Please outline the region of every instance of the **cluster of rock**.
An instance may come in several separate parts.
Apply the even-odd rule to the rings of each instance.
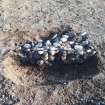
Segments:
[[[18,48],[18,55],[22,63],[36,65],[40,65],[40,66],[45,64],[49,64],[58,60],[59,61],[70,64],[71,63],[81,63],[85,62],[88,58],[93,56],[96,55],[96,51],[92,44],[89,40],[87,36],[86,32],[81,33],[77,33],[70,29],[65,30],[65,28],[63,31],[59,32],[54,32],[49,38],[31,42],[32,41],[27,41],[24,43],[19,44],[17,50]]]

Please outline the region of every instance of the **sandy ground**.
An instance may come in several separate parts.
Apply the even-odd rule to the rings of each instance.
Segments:
[[[3,105],[95,105],[99,102],[105,102],[105,70],[104,66],[105,60],[105,0],[0,0],[0,60],[1,64],[0,65],[0,79],[1,77],[0,84],[0,104]],[[59,27],[65,24],[70,25],[76,31],[86,31],[89,35],[90,40],[92,40],[97,48],[98,54],[98,59],[92,60],[94,62],[87,63],[81,67],[69,66],[64,65],[60,67],[54,68],[53,70],[49,68],[49,71],[43,72],[44,78],[41,78],[38,83],[34,80],[28,79],[28,85],[18,84],[12,80],[15,76],[8,78],[3,72],[4,68],[2,62],[7,58],[2,55],[3,49],[8,47],[12,49],[14,48],[14,43],[22,41],[27,39],[32,40],[37,39],[41,36],[49,35],[47,33],[55,27]],[[11,69],[11,71],[15,69]]]

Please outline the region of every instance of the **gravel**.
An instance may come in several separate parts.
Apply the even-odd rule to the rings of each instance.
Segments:
[[[19,102],[19,98],[15,95],[11,95],[10,92],[11,91],[12,91],[12,87],[14,84],[13,85],[12,81],[5,79],[1,74],[0,76],[0,104],[3,105],[13,105],[18,102]],[[13,94],[14,93],[12,93],[12,94]]]

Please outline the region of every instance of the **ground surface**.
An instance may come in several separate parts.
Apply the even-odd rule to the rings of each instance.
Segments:
[[[105,101],[105,71],[104,67],[105,59],[105,22],[105,0],[0,0],[0,62],[2,63],[4,57],[3,53],[3,49],[7,47],[14,48],[14,43],[27,39],[36,39],[45,34],[54,27],[58,27],[62,24],[69,24],[74,30],[79,31],[85,31],[89,34],[89,38],[94,42],[97,47],[98,55],[99,56],[98,61],[102,60],[101,63],[97,63],[89,65],[85,65],[79,68],[77,67],[64,66],[57,68],[57,72],[55,69],[53,71],[49,69],[49,72],[47,72],[45,81],[38,84],[34,81],[30,83],[31,80],[29,80],[30,85],[18,85],[11,80],[8,79],[3,73],[3,69],[4,69],[2,64],[0,66],[0,70],[1,74],[0,77],[0,104],[3,105],[95,105],[94,102],[98,102],[97,103]]]

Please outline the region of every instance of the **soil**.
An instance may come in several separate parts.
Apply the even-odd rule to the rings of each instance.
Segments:
[[[0,105],[105,105],[105,17],[105,0],[0,0]],[[14,49],[16,43],[22,42],[26,40],[36,40],[41,37],[49,35],[49,32],[52,31],[59,30],[60,25],[71,25],[76,32],[85,31],[88,33],[89,40],[90,39],[96,48],[97,52],[97,57],[90,59],[82,65],[68,65],[58,64],[50,67],[42,68],[28,67],[24,67],[12,62],[14,61],[10,55],[10,51]],[[17,73],[17,67],[19,71]]]

